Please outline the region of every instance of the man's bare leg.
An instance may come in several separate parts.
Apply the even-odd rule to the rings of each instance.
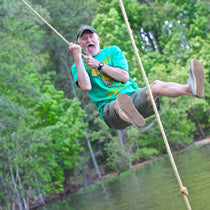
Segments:
[[[203,95],[204,91],[204,70],[202,66],[198,60],[194,59],[191,61],[190,70],[190,74],[188,83],[184,85],[172,82],[165,82],[157,80],[153,82],[150,86],[154,100],[155,100],[160,96],[164,96],[168,97],[173,98],[185,95],[194,95],[200,97]],[[129,112],[133,106],[132,101],[129,106],[125,106],[126,104],[130,99],[125,103],[124,102],[128,96],[124,98],[123,99],[124,95],[120,100],[121,102],[121,108],[119,101],[116,100],[114,104],[114,108],[115,112],[119,115],[121,119],[131,124],[134,124],[132,118],[135,118],[135,115],[131,116]],[[135,112],[137,116],[139,122],[137,127],[143,126],[145,122],[144,123],[144,118],[142,117],[140,113]],[[146,94],[148,102],[151,103],[148,90],[146,90]],[[121,95],[121,96],[126,94],[118,94]],[[124,110],[121,109],[124,108]]]
[[[150,85],[150,87],[155,101],[158,97],[159,96],[164,96],[168,97],[173,98],[185,95],[192,95],[192,90],[191,92],[190,86],[189,84],[183,85],[176,83],[168,82],[158,81],[159,80],[155,81]],[[147,90],[146,92],[147,100],[151,103],[149,96],[149,91]]]
[[[155,100],[159,96],[164,96],[168,97],[173,98],[185,95],[193,95],[201,98],[204,93],[204,70],[202,66],[198,60],[194,59],[191,62],[189,79],[188,83],[184,85],[176,83],[159,81],[159,80],[153,82],[150,86],[152,93],[153,96]],[[151,103],[149,96],[149,91],[147,90],[146,92],[147,100]]]

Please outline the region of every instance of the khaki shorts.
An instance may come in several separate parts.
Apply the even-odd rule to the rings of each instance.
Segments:
[[[152,107],[147,100],[146,95],[146,86],[145,88],[138,90],[140,91],[135,92],[128,96],[132,99],[132,100],[136,108],[143,117],[146,118],[154,114],[153,108]],[[131,125],[127,122],[123,121],[119,116],[114,110],[114,102],[116,101],[109,102],[111,103],[106,104],[103,110],[103,116],[105,121],[110,128],[119,129],[123,129]],[[155,101],[158,111],[160,110],[160,105],[159,98]]]

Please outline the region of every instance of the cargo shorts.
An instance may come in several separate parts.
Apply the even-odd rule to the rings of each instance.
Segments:
[[[146,118],[154,114],[153,108],[147,100],[146,93],[146,87],[145,87],[129,95],[129,96],[132,100],[136,108],[143,117]],[[106,123],[110,128],[118,129],[120,130],[125,128],[129,126],[131,126],[131,124],[122,120],[119,116],[114,110],[114,102],[116,101],[113,101],[107,104],[106,104],[103,110],[103,116]],[[158,110],[159,111],[160,109],[160,105],[159,96],[155,102]]]

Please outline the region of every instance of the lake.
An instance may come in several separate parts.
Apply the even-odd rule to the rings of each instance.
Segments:
[[[187,209],[183,197],[179,192],[179,187],[171,165],[168,156],[167,156],[136,169],[133,169],[120,175],[105,181],[104,183],[98,183],[97,186],[76,193],[64,198],[41,209],[46,210],[183,210]],[[193,146],[183,151],[178,152],[173,155],[184,186],[188,188],[189,195],[188,197],[192,210],[210,210],[210,144]]]

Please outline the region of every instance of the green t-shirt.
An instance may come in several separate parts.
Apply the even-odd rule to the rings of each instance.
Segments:
[[[86,65],[83,60],[84,65],[88,74],[90,78],[92,88],[88,93],[90,97],[94,103],[97,107],[101,117],[104,121],[103,116],[103,107],[108,103],[114,100],[116,100],[118,94],[121,93],[125,93],[128,95],[139,90],[139,89],[134,81],[133,81],[130,77],[128,82],[124,83],[122,82],[116,81],[109,76],[104,73],[100,73],[98,70]],[[118,67],[124,70],[129,71],[127,61],[122,51],[116,46],[112,46],[102,49],[101,51],[98,55],[94,56],[94,59],[101,61],[107,65],[114,67]],[[74,63],[71,68],[73,76],[75,82],[77,82],[77,72],[75,63]]]

